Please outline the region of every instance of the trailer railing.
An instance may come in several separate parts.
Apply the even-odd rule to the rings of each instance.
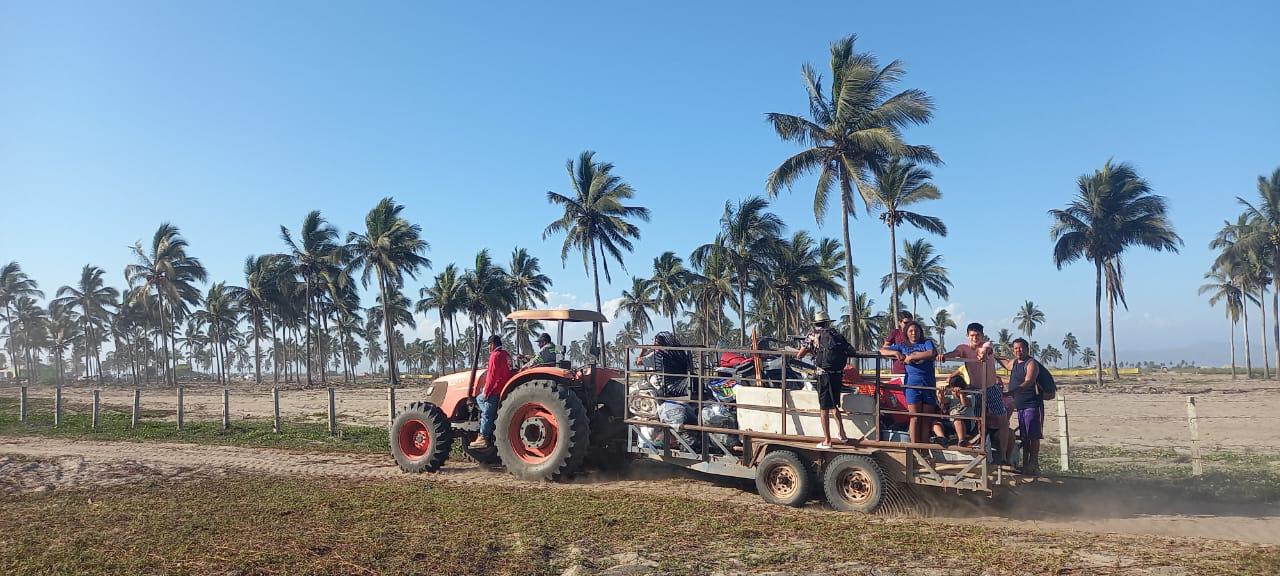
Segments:
[[[821,411],[793,406],[792,390],[815,390],[815,367],[795,358],[792,350],[763,350],[683,346],[632,345],[626,347],[624,374],[626,390],[624,422],[629,425],[628,450],[669,460],[678,459],[688,467],[714,473],[746,477],[754,460],[753,445],[761,442],[799,445],[815,443],[819,438],[788,429],[788,422],[801,416],[821,417]],[[854,390],[842,390],[842,395],[850,393],[870,395],[873,409],[865,413],[837,410],[837,419],[846,416],[869,416],[871,426],[849,444],[834,444],[830,452],[882,450],[901,455],[909,483],[988,491],[990,444],[987,436],[986,390],[963,390],[975,407],[975,416],[936,413],[881,408],[881,398],[898,390],[919,390],[935,395],[937,387],[887,383],[883,369],[884,357],[874,353],[859,352],[850,357],[856,366],[870,360],[874,367],[871,379],[858,367]],[[884,428],[884,417],[897,415],[918,418],[917,425],[929,430],[934,422],[946,420],[977,423],[976,444],[968,447],[898,440]],[[740,413],[745,410],[779,414],[779,433],[712,426],[703,421],[704,407],[724,406]],[[781,389],[780,405],[743,404],[736,401],[724,401],[706,397],[710,379],[731,379],[739,386]],[[641,357],[669,352],[684,352],[690,354],[690,373],[685,374],[635,369]],[[734,354],[752,359],[753,367],[747,372],[724,375],[714,372],[724,354]],[[694,408],[694,419],[675,426],[660,420],[664,402]],[[688,379],[688,396],[660,396],[663,378]],[[633,400],[648,400],[653,406],[651,414],[633,414]],[[661,431],[661,442],[638,432],[645,427]],[[643,382],[657,378],[657,390],[647,391]],[[738,442],[728,446],[722,438],[736,437]]]

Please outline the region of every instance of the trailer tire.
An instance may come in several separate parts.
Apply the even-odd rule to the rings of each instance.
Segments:
[[[397,416],[389,430],[389,440],[390,452],[397,464],[403,471],[412,473],[431,472],[438,470],[448,458],[453,444],[453,435],[448,419],[440,408],[430,402],[412,402]]]
[[[885,493],[884,474],[878,463],[872,458],[860,455],[847,454],[834,457],[826,464],[823,474],[823,489],[828,502],[836,511],[872,513],[880,506]]]
[[[768,503],[794,507],[803,505],[813,491],[815,481],[813,472],[809,463],[794,451],[779,448],[770,452],[763,457],[756,468],[756,485],[759,495]]]
[[[521,480],[547,480],[556,481],[570,479],[581,470],[585,462],[590,442],[590,424],[584,407],[579,397],[571,390],[554,382],[543,380],[521,384],[508,394],[500,406],[496,423],[496,444],[498,455],[506,469]]]

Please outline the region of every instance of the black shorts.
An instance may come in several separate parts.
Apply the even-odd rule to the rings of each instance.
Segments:
[[[817,389],[820,409],[825,410],[835,409],[839,407],[842,382],[842,374],[838,373],[819,373],[817,376]]]

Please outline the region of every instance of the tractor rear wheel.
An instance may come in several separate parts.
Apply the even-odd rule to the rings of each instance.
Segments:
[[[564,480],[570,478],[583,467],[590,443],[590,427],[585,408],[577,395],[567,388],[551,381],[533,381],[519,386],[510,392],[500,405],[496,425],[496,448],[503,464],[514,476],[523,480]]]
[[[439,469],[447,459],[452,448],[453,440],[452,432],[447,418],[440,408],[428,402],[413,402],[396,417],[389,431],[389,441],[391,454],[401,469],[411,473],[430,472]]]

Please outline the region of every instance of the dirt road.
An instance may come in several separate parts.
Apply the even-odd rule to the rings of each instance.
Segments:
[[[293,476],[334,476],[424,483],[429,487],[438,483],[462,483],[550,490],[618,490],[658,496],[676,494],[701,499],[764,506],[749,485],[684,473],[656,463],[639,462],[623,477],[590,474],[570,484],[521,482],[502,472],[486,470],[472,463],[450,462],[442,472],[417,476],[403,475],[386,456],[310,453],[266,449],[167,443],[98,442],[29,437],[0,437],[0,492],[19,493],[85,486],[114,486],[216,478],[243,472]],[[1140,493],[1115,486],[1088,482],[1064,486],[1026,487],[995,502],[947,497],[929,498],[928,514],[933,521],[968,524],[1033,526],[1040,529],[1192,537],[1280,545],[1280,508],[1197,502],[1167,494]]]

